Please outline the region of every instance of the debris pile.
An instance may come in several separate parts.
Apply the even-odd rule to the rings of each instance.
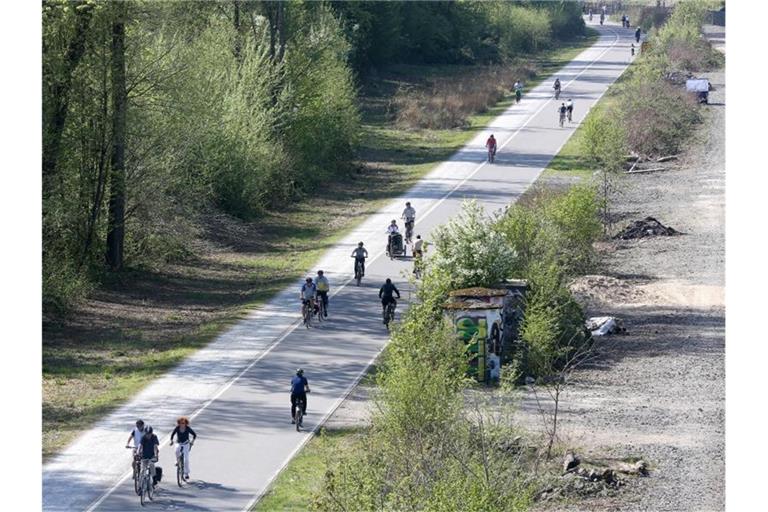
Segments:
[[[626,328],[624,327],[623,322],[620,318],[604,316],[605,317],[590,317],[585,323],[586,327],[593,336],[602,336],[614,334],[626,334]]]
[[[648,236],[673,236],[681,233],[670,227],[665,226],[656,219],[652,217],[648,217],[639,221],[635,221],[612,238],[625,240],[641,238]]]

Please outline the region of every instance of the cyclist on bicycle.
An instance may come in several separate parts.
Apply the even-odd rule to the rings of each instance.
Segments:
[[[300,290],[300,299],[302,303],[302,307],[308,303],[316,313],[315,298],[317,294],[317,289],[311,277],[307,277],[305,281]]]
[[[572,121],[573,106],[573,102],[571,98],[568,98],[565,104],[567,113],[567,117],[569,122]]]
[[[361,276],[364,275],[364,270],[365,260],[368,256],[368,252],[364,247],[364,243],[361,241],[356,249],[354,249],[351,256],[355,258],[355,266],[354,270],[356,271],[356,267],[359,262],[361,269]]]
[[[310,392],[308,381],[304,375],[303,369],[299,368],[296,371],[296,375],[291,380],[291,390],[290,395],[292,424],[295,424],[295,419],[296,406],[299,399],[303,400],[302,414],[306,415],[307,398],[306,394]]]
[[[559,122],[562,127],[567,114],[567,108],[565,104],[566,103],[561,103],[561,105],[558,109],[559,115]]]
[[[379,297],[381,301],[383,309],[382,313],[384,318],[383,323],[387,324],[386,323],[386,313],[388,304],[392,303],[396,309],[397,302],[393,296],[393,293],[396,294],[398,299],[400,298],[400,293],[396,286],[392,282],[390,278],[387,278],[384,285],[380,289],[379,293]]]
[[[391,247],[392,241],[392,236],[395,234],[399,234],[399,227],[398,227],[395,219],[393,219],[387,229],[388,236],[387,247],[388,255],[389,253],[389,248]]]
[[[519,103],[521,99],[523,87],[523,85],[520,81],[516,81],[513,86],[513,89],[515,93],[516,101],[517,102]]]
[[[488,159],[491,163],[495,156],[497,148],[497,141],[492,133],[487,140],[485,145],[488,151]]]
[[[323,270],[318,270],[317,275],[315,279],[315,284],[318,296],[320,300],[322,300],[324,308],[324,317],[327,317],[328,295],[330,287],[328,279],[324,275]]]
[[[132,430],[126,443],[126,448],[130,448],[130,442],[133,438],[133,454],[138,456],[141,440],[144,434],[144,430],[145,426],[143,420],[140,419],[136,421],[135,426]]]
[[[414,208],[412,207],[410,202],[406,202],[406,207],[403,212],[401,217],[405,222],[406,232],[412,231],[415,223],[416,212]]]
[[[558,99],[561,91],[561,83],[559,79],[560,78],[556,78],[554,83],[553,88],[555,92],[555,98]]]
[[[172,432],[170,440],[170,446],[173,446],[174,435],[177,440],[177,445],[175,453],[177,459],[183,455],[184,472],[183,479],[188,481],[190,470],[190,450],[196,439],[196,433],[189,425],[189,419],[184,416],[177,418],[177,425]],[[188,439],[191,434],[192,440]]]
[[[159,438],[155,435],[151,426],[147,426],[140,442],[141,452],[141,469],[142,475],[145,468],[149,465],[150,473],[154,485],[155,473],[155,464],[158,460],[159,456]]]

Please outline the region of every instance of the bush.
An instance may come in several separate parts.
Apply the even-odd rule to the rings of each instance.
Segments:
[[[629,81],[623,89],[620,100],[622,107],[623,122],[627,143],[632,150],[645,157],[653,157],[677,153],[688,136],[701,120],[696,99],[683,89],[658,78],[652,81],[642,79]]]

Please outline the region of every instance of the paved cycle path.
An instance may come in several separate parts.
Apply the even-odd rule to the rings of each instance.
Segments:
[[[233,511],[246,509],[266,491],[273,478],[311,436],[308,432],[297,433],[290,424],[289,381],[296,367],[304,367],[311,386],[305,429],[315,429],[336,409],[389,339],[381,320],[377,289],[390,276],[403,292],[397,315],[407,306],[409,292],[405,277],[412,268],[411,258],[392,260],[383,255],[386,240],[385,229],[391,219],[399,219],[406,199],[418,210],[415,232],[428,239],[431,231],[458,213],[464,199],[475,199],[489,212],[504,208],[525,191],[567,140],[595,102],[628,65],[632,29],[593,25],[602,34],[598,41],[546,81],[524,95],[522,102],[509,108],[461,150],[439,166],[404,195],[364,221],[358,228],[328,252],[315,268],[324,270],[332,285],[328,321],[313,329],[299,327],[298,281],[139,394],[135,398],[91,428],[43,468],[43,507],[48,511],[71,510],[125,511],[140,508],[129,477],[130,453],[123,447],[134,420],[140,417],[153,426],[161,440],[160,462],[166,473],[151,509],[187,511]],[[199,439],[191,453],[191,485],[181,489],[175,485],[174,454],[167,442],[177,415],[190,415]],[[573,122],[560,129],[551,86],[556,75],[564,85],[561,99],[572,98],[575,104]],[[350,253],[362,239],[370,254],[362,287],[350,282],[353,263]],[[484,144],[490,132],[495,134],[499,147],[495,164],[486,164]]]

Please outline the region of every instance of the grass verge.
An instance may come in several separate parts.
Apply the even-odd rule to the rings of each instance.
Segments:
[[[449,76],[472,72],[472,68],[457,66],[411,67],[396,68],[366,83],[361,100],[364,123],[364,141],[359,154],[362,165],[344,181],[331,183],[311,196],[265,216],[257,222],[247,223],[212,212],[199,220],[200,234],[195,258],[181,263],[126,271],[103,285],[66,317],[43,314],[43,456],[45,460],[65,447],[77,435],[236,322],[247,310],[262,304],[313,266],[322,253],[388,201],[402,194],[439,163],[447,159],[493,119],[513,103],[509,97],[484,113],[470,117],[467,128],[451,130],[396,130],[387,106],[402,81],[418,82],[435,75]],[[596,38],[594,31],[589,37],[541,53],[531,60],[539,72],[525,87],[532,88],[592,44]]]
[[[304,511],[308,510],[315,494],[320,490],[325,472],[329,465],[329,461],[337,459],[340,455],[360,433],[360,429],[347,429],[329,430],[323,429],[319,434],[313,437],[301,451],[279,475],[269,490],[250,510],[256,512],[281,512]]]

